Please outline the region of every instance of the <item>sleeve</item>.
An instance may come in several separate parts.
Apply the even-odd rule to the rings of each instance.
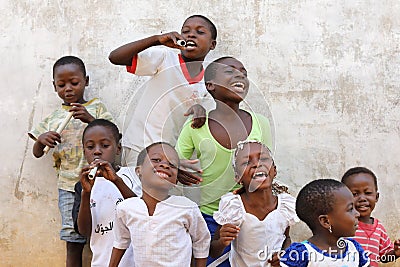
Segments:
[[[304,244],[300,243],[292,243],[285,251],[283,255],[280,258],[280,265],[286,267],[305,267],[307,266],[309,261],[308,257],[308,253],[307,249]]]
[[[221,197],[219,204],[219,208],[218,211],[214,212],[213,218],[219,225],[223,225],[229,223],[234,225],[239,226],[243,223],[245,215],[245,211],[240,199],[240,195],[234,195],[233,193],[229,193]]]
[[[193,154],[193,152],[195,148],[192,136],[191,120],[191,116],[185,123],[182,130],[179,135],[176,145],[176,149],[178,153],[179,158],[184,159],[190,159]]]
[[[101,102],[99,101],[96,111],[96,119],[105,119],[111,121],[113,121],[113,118],[111,114],[107,109],[105,105]]]
[[[283,193],[279,195],[279,196],[281,200],[281,206],[280,210],[281,214],[285,217],[289,224],[291,226],[295,224],[300,221],[298,217],[297,216],[295,206],[296,200],[297,199],[292,196],[288,194],[284,193]]]
[[[355,247],[359,254],[359,267],[365,267],[369,266],[370,262],[370,257],[369,259],[368,254],[357,241],[351,238],[347,238],[347,240],[353,243]]]
[[[388,235],[386,230],[383,225],[379,222],[378,223],[379,225],[377,226],[381,228],[381,233],[379,243],[379,256],[381,257],[390,251],[394,249],[394,245],[391,241]]]
[[[113,247],[117,248],[118,249],[127,249],[131,243],[130,232],[126,224],[125,223],[125,213],[123,209],[121,204],[117,206],[116,210],[116,214],[115,216],[113,232],[114,232],[114,240]]]
[[[35,141],[36,141],[38,137],[42,134],[47,132],[50,131],[50,126],[52,118],[53,120],[54,114],[55,113],[53,113],[48,116],[35,127],[28,132],[29,137]],[[55,129],[54,130],[55,132]]]
[[[152,76],[159,72],[162,64],[166,57],[167,49],[159,47],[151,47],[139,53],[134,57],[133,57],[131,66],[127,66],[127,71],[130,73],[141,76]]]
[[[74,193],[75,191],[72,213],[73,222],[75,231],[78,233],[79,233],[77,221],[78,219],[78,215],[81,201],[81,197],[82,187],[81,182],[77,182],[74,187]]]
[[[192,209],[192,213],[190,225],[188,230],[192,240],[193,258],[207,258],[209,253],[210,244],[211,240],[211,236],[206,223],[203,217],[200,212],[199,208],[197,206]]]
[[[269,120],[266,117],[259,114],[257,114],[256,118],[257,118],[259,126],[261,133],[261,139],[260,141],[267,145],[270,149],[272,152],[273,147],[272,138],[272,134]]]

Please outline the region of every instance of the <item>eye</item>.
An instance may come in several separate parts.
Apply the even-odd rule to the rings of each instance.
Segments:
[[[174,169],[177,169],[177,164],[176,164],[169,162],[169,166]]]
[[[108,144],[103,144],[103,148],[107,148],[111,146]]]
[[[57,84],[57,87],[62,88],[66,85],[64,84]]]
[[[353,192],[353,196],[356,197],[358,196],[358,193],[357,192]]]
[[[85,148],[89,150],[92,150],[94,146],[92,145],[86,145]]]
[[[73,82],[71,84],[74,86],[76,86],[80,83],[78,82]]]
[[[186,30],[182,30],[181,33],[185,34],[190,32],[188,31],[190,30],[184,29]]]
[[[151,158],[151,161],[157,163],[161,162],[161,159],[159,158]]]
[[[201,30],[198,30],[197,33],[200,34],[205,34],[205,32]]]

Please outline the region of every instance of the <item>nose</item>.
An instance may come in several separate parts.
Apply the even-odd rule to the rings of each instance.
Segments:
[[[160,161],[159,166],[164,167],[162,168],[169,169],[170,167],[169,162],[165,160],[161,160],[163,161]]]
[[[94,155],[98,155],[102,154],[101,146],[95,146],[94,153],[93,151]]]

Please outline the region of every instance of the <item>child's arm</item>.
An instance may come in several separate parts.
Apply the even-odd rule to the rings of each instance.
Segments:
[[[232,224],[224,224],[223,226],[219,226],[215,232],[213,240],[211,242],[209,255],[214,258],[218,257],[222,254],[225,247],[229,245],[238,235],[240,228]]]
[[[79,233],[84,236],[89,237],[91,236],[92,226],[92,220],[90,206],[90,194],[95,180],[91,180],[87,177],[91,169],[91,166],[87,165],[82,170],[80,175],[80,179],[82,187],[81,200],[78,216],[77,222]]]
[[[114,183],[121,193],[124,199],[132,197],[135,197],[136,195],[125,183],[122,178],[117,175],[114,169],[110,163],[106,161],[98,160],[92,163],[99,167],[98,172],[98,174],[101,176],[110,181]]]
[[[150,47],[160,45],[164,45],[169,47],[183,50],[185,48],[176,44],[178,39],[185,40],[179,33],[175,32],[170,32],[163,34],[159,35],[155,35],[133,42],[124,45],[112,51],[109,56],[109,59],[112,64],[119,65],[123,65],[130,66],[134,57],[139,53],[144,50]]]
[[[207,259],[208,258],[195,258],[195,261],[194,266],[197,267],[206,267]]]
[[[185,116],[193,115],[191,127],[195,129],[201,128],[205,123],[206,121],[206,111],[204,107],[199,104],[192,105],[189,109],[184,115]]]
[[[113,247],[111,256],[110,260],[109,267],[118,267],[120,261],[124,254],[126,250],[127,249],[118,249],[114,247]]]
[[[54,131],[50,131],[40,135],[35,142],[33,148],[33,153],[36,158],[41,158],[44,154],[44,153],[43,149],[47,146],[51,147],[49,148],[54,148],[56,144],[61,142],[61,135]]]
[[[385,255],[381,257],[380,260],[382,263],[386,263],[389,262],[394,261],[398,258],[400,257],[400,239],[398,239],[394,241],[394,248],[388,252],[384,254]]]

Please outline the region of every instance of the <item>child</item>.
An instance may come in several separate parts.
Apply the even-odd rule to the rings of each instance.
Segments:
[[[358,266],[369,266],[369,259],[360,244],[354,240],[350,239],[344,239],[343,237],[354,236],[357,227],[359,214],[354,207],[353,198],[349,189],[341,182],[331,179],[319,179],[311,182],[302,188],[299,193],[296,202],[296,212],[299,218],[306,223],[314,235],[307,240],[300,243],[292,243],[281,258],[281,266],[291,266],[295,267],[312,266],[329,267],[338,266],[345,266],[349,267]]]
[[[63,101],[62,106],[54,111],[41,122],[38,126],[31,130],[28,134],[35,142],[33,148],[33,153],[35,157],[39,158],[44,155],[43,149],[47,146],[54,149],[53,153],[54,167],[56,171],[58,179],[59,197],[59,207],[62,219],[62,228],[60,232],[60,238],[67,242],[67,250],[66,265],[76,267],[82,265],[82,250],[86,239],[74,231],[71,212],[74,200],[74,185],[79,179],[79,175],[82,168],[86,163],[82,152],[81,137],[86,124],[97,118],[112,119],[111,114],[107,111],[105,107],[98,99],[93,99],[87,102],[84,98],[85,87],[89,85],[89,78],[86,74],[85,66],[81,59],[73,56],[67,56],[61,58],[56,61],[53,67],[53,85],[58,95]],[[56,130],[66,117],[69,112],[73,112],[73,117],[61,134],[57,134]]]
[[[214,213],[214,219],[219,225],[210,246],[210,255],[215,258],[221,255],[225,247],[232,243],[229,259],[231,266],[268,266],[268,262],[275,266],[279,266],[279,260],[277,256],[277,252],[288,247],[291,243],[289,233],[289,227],[298,221],[295,210],[295,198],[286,193],[273,194],[273,181],[275,174],[274,164],[270,150],[262,142],[250,141],[239,142],[233,161],[236,182],[244,187],[243,193],[237,194],[228,193],[221,198],[218,211]]]
[[[136,171],[142,182],[142,198],[129,198],[118,205],[116,213],[115,226],[115,241],[109,267],[117,266],[128,245],[132,242],[135,266],[178,266],[189,267],[191,263],[192,253],[195,261],[195,266],[205,266],[210,244],[210,236],[205,223],[196,204],[183,196],[169,196],[168,192],[177,182],[179,159],[175,150],[170,144],[158,142],[151,145],[144,149],[138,156]]]
[[[178,134],[185,121],[183,114],[189,109],[186,115],[194,112],[194,118],[203,118],[194,120],[193,127],[198,127],[204,124],[204,109],[200,104],[206,105],[205,101],[208,94],[202,81],[204,72],[202,64],[209,51],[214,49],[216,45],[217,30],[214,24],[207,18],[201,15],[194,15],[187,18],[183,24],[180,34],[173,32],[153,36],[124,45],[111,52],[109,58],[112,64],[127,66],[127,71],[136,75],[152,77],[146,82],[141,99],[138,103],[133,115],[128,123],[122,140],[123,150],[123,160],[129,166],[134,165],[138,154],[142,149],[153,142],[164,141],[175,145]],[[177,39],[186,41],[186,46],[177,45]],[[166,47],[180,49],[182,53],[178,54],[173,50],[164,48]]]
[[[200,209],[206,221],[212,237],[218,225],[213,218],[213,213],[218,210],[219,201],[221,196],[237,188],[234,178],[234,172],[231,163],[234,150],[238,142],[248,139],[261,141],[271,147],[272,141],[270,127],[268,119],[261,115],[246,111],[239,108],[239,104],[244,100],[249,88],[249,83],[246,70],[242,63],[233,57],[222,57],[209,64],[205,71],[205,79],[206,87],[216,102],[216,108],[207,114],[206,122],[201,128],[193,129],[187,122],[181,132],[177,144],[177,150],[180,158],[189,159],[195,150],[203,171],[202,177],[203,181],[200,188]],[[227,260],[224,264],[219,266],[230,266]],[[210,257],[208,264],[214,260]],[[229,250],[228,246],[225,251]]]
[[[378,266],[378,262],[388,262],[396,260],[400,255],[400,239],[396,240],[393,244],[390,240],[384,226],[380,223],[378,219],[371,217],[371,214],[374,209],[379,197],[377,182],[377,178],[371,170],[363,167],[356,167],[348,170],[342,177],[342,181],[351,191],[354,197],[355,203],[355,207],[360,214],[358,227],[354,239],[360,243],[365,250],[368,253],[371,260],[371,266]]]
[[[85,158],[91,164],[86,166],[82,169],[80,180],[75,186],[76,191],[75,196],[74,210],[79,212],[73,216],[80,234],[90,238],[90,247],[93,253],[91,266],[108,266],[111,255],[114,238],[113,233],[114,221],[116,205],[120,203],[124,199],[138,195],[141,195],[140,182],[135,180],[128,167],[119,168],[115,163],[117,157],[121,151],[119,130],[115,124],[109,121],[102,119],[97,119],[88,124],[83,133],[82,140]],[[133,261],[132,248],[130,248],[121,261],[120,266],[133,266]],[[98,167],[95,179],[89,179],[88,175],[93,167]]]

